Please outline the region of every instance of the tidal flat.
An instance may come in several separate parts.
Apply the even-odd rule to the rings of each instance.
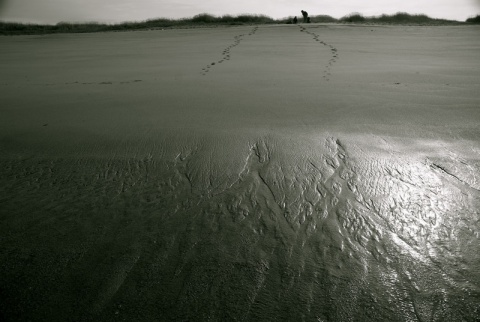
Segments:
[[[480,313],[480,26],[399,26],[306,24],[225,27],[190,29],[0,37],[0,320],[16,321],[478,321]]]

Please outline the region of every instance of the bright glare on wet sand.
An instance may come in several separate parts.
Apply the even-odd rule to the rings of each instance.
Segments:
[[[230,321],[478,321],[480,314],[480,56],[480,26],[437,27],[320,25],[311,24],[233,27],[62,35],[0,37],[0,321]]]

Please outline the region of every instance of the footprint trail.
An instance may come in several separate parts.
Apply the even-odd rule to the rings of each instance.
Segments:
[[[250,36],[254,35],[257,31],[259,26],[255,26],[248,34],[241,34],[234,36],[234,42],[225,48],[222,52],[222,58],[217,61],[212,62],[203,68],[202,69],[202,75],[206,76],[209,71],[210,71],[212,67],[218,64],[220,64],[231,59],[231,50],[235,47],[239,45],[244,38],[246,36]]]
[[[323,74],[323,78],[327,81],[329,81],[332,75],[331,70],[334,64],[338,59],[339,58],[338,51],[333,45],[329,44],[324,41],[320,40],[320,36],[317,34],[313,32],[302,26],[299,26],[301,32],[304,32],[312,36],[314,40],[320,44],[325,47],[328,47],[330,51],[331,57],[328,61],[328,62],[324,67]]]

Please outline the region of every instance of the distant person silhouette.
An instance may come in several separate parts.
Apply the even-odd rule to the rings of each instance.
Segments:
[[[303,10],[301,10],[301,11],[303,18],[303,22],[306,23],[307,23],[308,19],[308,12],[307,12]]]
[[[298,20],[296,16],[293,18],[293,24],[297,24]]]

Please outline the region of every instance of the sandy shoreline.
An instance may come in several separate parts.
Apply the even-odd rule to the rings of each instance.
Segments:
[[[0,245],[0,318],[8,320],[233,320],[272,320],[341,321],[367,319],[373,321],[474,320],[480,312],[479,238],[480,180],[480,42],[478,26],[432,27],[320,25],[313,24],[167,30],[90,34],[0,37]]]

